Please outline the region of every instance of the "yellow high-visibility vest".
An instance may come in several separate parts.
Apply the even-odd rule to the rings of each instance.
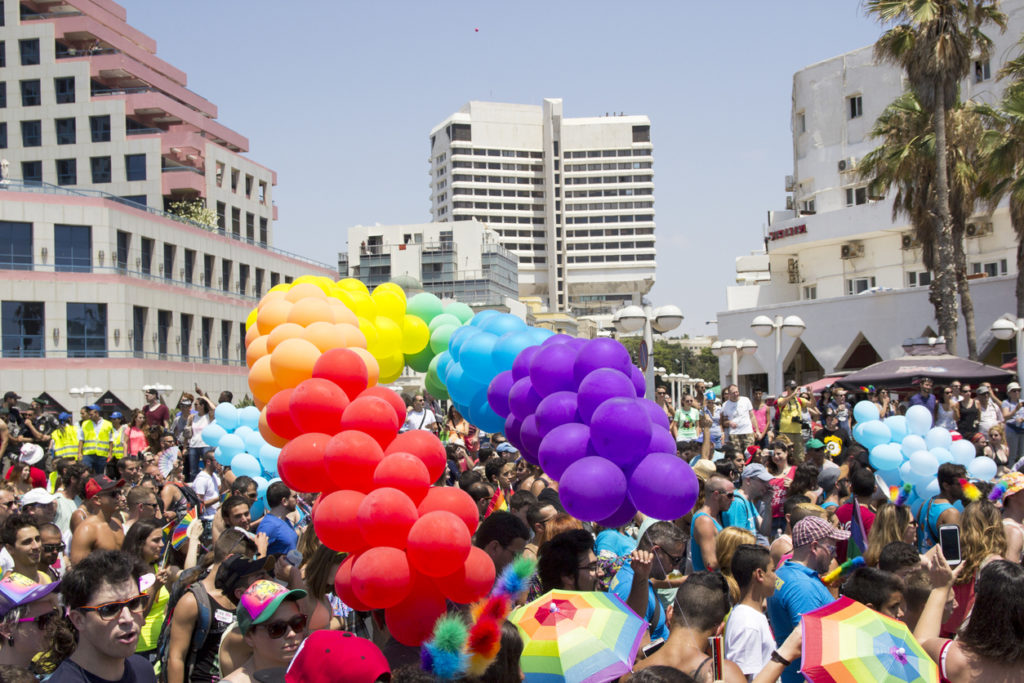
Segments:
[[[99,424],[98,428],[91,420],[87,420],[82,423],[83,439],[83,455],[93,455],[105,458],[109,456],[111,445],[111,438],[113,431],[113,427],[110,422],[101,418]]]
[[[124,456],[123,439],[125,433],[127,429],[127,425],[122,425],[121,428],[113,431],[111,441],[112,456],[116,459],[120,459]]]
[[[70,424],[66,424],[53,431],[51,435],[55,457],[60,458],[67,458],[78,459],[79,455],[79,436],[77,428]]]

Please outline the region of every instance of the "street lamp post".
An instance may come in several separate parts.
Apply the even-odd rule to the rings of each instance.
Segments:
[[[612,321],[616,329],[621,333],[628,333],[642,331],[643,337],[643,342],[646,347],[648,355],[646,367],[643,371],[645,382],[645,396],[650,399],[654,399],[653,335],[653,331],[665,333],[679,326],[683,319],[683,314],[677,306],[669,305],[659,307],[650,312],[637,305],[631,305],[616,311]]]
[[[738,385],[738,368],[739,360],[742,355],[751,355],[756,352],[758,347],[757,342],[751,339],[733,340],[735,339],[725,339],[727,340],[717,341],[712,344],[711,349],[712,353],[717,357],[731,356],[732,367],[731,368],[731,383]]]
[[[1022,369],[1022,356],[1024,356],[1024,318],[1013,319],[1004,317],[995,321],[990,328],[995,337],[1001,340],[1008,340],[1015,337],[1017,364],[1017,373],[1018,383],[1024,384],[1024,369]]]
[[[796,315],[791,315],[784,318],[780,315],[771,318],[765,315],[759,315],[751,323],[751,327],[760,337],[767,337],[774,332],[775,340],[775,358],[772,381],[768,393],[780,396],[783,390],[784,383],[781,350],[781,335],[784,330],[792,338],[799,338],[806,328],[804,321]]]

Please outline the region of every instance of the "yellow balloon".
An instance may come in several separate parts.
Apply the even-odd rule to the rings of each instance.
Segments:
[[[388,384],[395,381],[401,377],[404,367],[405,362],[403,354],[400,352],[378,360],[379,368],[379,384]]]
[[[348,308],[354,312],[355,304],[354,300],[350,292],[335,285],[334,297],[342,303]]]
[[[369,296],[369,291],[365,284],[354,278],[345,278],[337,282],[337,285],[346,290],[352,292],[360,292]]]
[[[370,297],[367,293],[350,291],[349,294],[352,300],[352,304],[345,303],[357,316],[372,320],[376,318],[378,314],[376,303]]]
[[[413,315],[407,315],[403,321],[401,351],[406,355],[411,355],[419,352],[423,350],[429,342],[430,336],[430,332],[426,323],[421,319]]]
[[[255,324],[259,309],[255,308],[248,313],[245,323],[245,328],[247,332],[253,324]]]
[[[400,286],[393,282],[387,282],[379,285],[373,290],[373,294],[376,294],[377,292],[386,291],[394,293],[398,295],[402,298],[403,302],[407,300],[406,294]]]
[[[389,290],[380,291],[378,287],[371,296],[371,299],[377,307],[378,316],[386,316],[395,322],[400,324],[406,313],[406,302],[400,296]]]
[[[291,283],[280,282],[272,287],[268,290],[268,294],[272,292],[286,292],[292,287]]]
[[[393,320],[385,316],[378,316],[374,322],[378,336],[376,345],[370,349],[378,358],[392,356],[397,353],[401,354],[402,332],[402,328]]]
[[[308,297],[313,298],[317,298],[322,300],[326,299],[326,295],[315,283],[307,282],[297,283],[296,281],[288,292],[285,298],[293,303]]]
[[[358,321],[358,327],[360,332],[362,332],[366,339],[366,348],[369,349],[374,348],[378,340],[378,333],[374,323],[367,319],[359,316]]]

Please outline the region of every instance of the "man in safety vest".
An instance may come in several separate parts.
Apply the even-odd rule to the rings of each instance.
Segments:
[[[104,474],[108,457],[110,453],[112,437],[114,431],[113,424],[101,417],[99,405],[92,404],[88,406],[89,418],[81,423],[83,438],[81,442],[81,453],[83,457],[83,464],[97,475]]]
[[[81,441],[78,428],[72,422],[72,414],[63,411],[58,417],[60,426],[51,433],[53,452],[55,458],[60,459],[79,460],[81,451],[80,444]]]
[[[122,413],[116,411],[111,413],[110,418],[113,430],[111,435],[110,446],[110,455],[108,461],[106,474],[113,479],[118,479],[117,466],[117,462],[125,456],[125,449],[124,445],[127,428]]]

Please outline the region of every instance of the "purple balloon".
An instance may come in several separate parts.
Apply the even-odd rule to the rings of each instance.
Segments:
[[[529,346],[518,353],[513,362],[512,367],[513,377],[515,381],[525,378],[529,376],[529,368],[533,358],[540,349],[540,346]]]
[[[538,431],[536,423],[536,419],[534,415],[529,415],[522,423],[520,430],[521,451],[524,455],[528,454],[533,457],[529,458],[532,461],[539,462],[538,452],[542,439]]]
[[[650,443],[652,426],[646,411],[639,407],[635,398],[612,398],[601,404],[594,412],[590,422],[592,442],[596,451],[622,468],[630,468],[647,454],[647,448]]]
[[[570,341],[566,343],[572,347],[578,352],[587,344],[589,340],[582,338],[574,338],[576,337],[570,339]]]
[[[698,495],[698,482],[695,474],[686,462],[674,455],[663,453],[651,453],[645,457],[632,473],[629,482],[629,498],[639,511],[654,519],[670,521],[686,515],[692,510]]]
[[[561,480],[563,474],[570,465],[584,457],[597,455],[590,445],[590,429],[584,425],[576,423],[569,423],[555,428],[542,439],[538,451],[538,457],[544,472],[557,481]]]
[[[521,437],[520,433],[522,425],[522,421],[518,419],[515,415],[511,414],[505,419],[505,426],[503,432],[506,438],[517,450],[521,451]]]
[[[630,379],[632,364],[628,350],[618,341],[608,338],[597,338],[585,342],[581,349],[574,366],[574,374],[576,381],[580,382],[592,372],[600,368],[605,368],[618,371]]]
[[[646,393],[646,380],[642,371],[637,366],[632,366],[631,371],[631,378],[637,397],[644,397]]]
[[[535,414],[539,433],[544,437],[556,427],[569,423],[580,422],[577,410],[577,397],[575,393],[570,391],[560,391],[543,398],[535,410]]]
[[[559,481],[559,497],[566,511],[572,516],[584,521],[598,521],[614,514],[619,510],[627,493],[627,480],[621,469],[602,457],[585,457],[569,466]]]
[[[487,393],[487,400],[493,410],[504,419],[508,417],[511,412],[509,401],[509,393],[514,382],[511,371],[502,372],[495,376],[488,386]]]
[[[541,344],[542,347],[548,347],[553,345],[569,343],[573,338],[569,335],[563,334],[556,334],[543,341]]]
[[[669,429],[654,425],[652,428],[652,434],[650,442],[647,449],[647,453],[666,453],[675,455],[677,452],[677,447],[676,442]]]
[[[573,374],[573,368],[577,354],[576,350],[568,342],[549,345],[544,344],[534,357],[530,364],[530,378],[536,391],[543,397],[559,391],[575,391],[577,387]]]
[[[664,409],[649,399],[639,398],[637,403],[645,409],[653,425],[660,426],[669,429],[670,423],[669,418]]]
[[[637,510],[627,494],[618,510],[608,517],[597,522],[600,525],[607,528],[615,528],[623,526],[632,520],[636,514]]]
[[[585,423],[589,423],[592,415],[599,405],[611,398],[620,397],[634,398],[635,390],[629,378],[613,369],[604,368],[592,371],[580,382],[577,395],[578,399],[578,408],[580,416]]]
[[[542,398],[533,388],[531,380],[527,377],[519,380],[514,383],[510,389],[508,399],[511,413],[521,420],[525,420],[527,416],[532,415],[535,411]]]

